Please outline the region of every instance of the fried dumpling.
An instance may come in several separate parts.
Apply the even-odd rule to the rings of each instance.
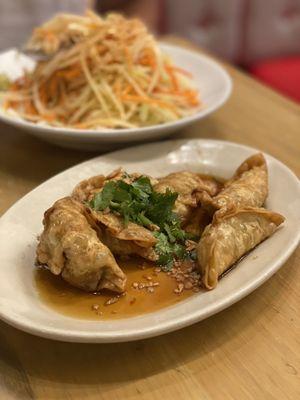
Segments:
[[[197,255],[198,263],[202,276],[203,285],[208,289],[213,289],[217,284],[219,276],[223,273],[249,251],[268,237],[273,234],[277,227],[284,221],[284,217],[279,214],[272,212],[262,208],[247,208],[229,212],[225,215],[219,216],[215,216],[212,223],[206,227],[197,247]]]
[[[108,176],[103,175],[99,175],[93,176],[87,179],[82,181],[77,184],[72,192],[72,197],[77,200],[81,202],[87,201],[91,200],[93,196],[97,193],[102,190],[103,187],[106,182],[114,179],[117,180],[122,178],[124,172],[122,168],[118,168],[110,173]]]
[[[84,206],[79,202],[69,197],[57,201],[51,208],[46,211],[43,222],[44,226],[44,230],[40,237],[37,249],[37,263],[48,266],[51,272],[56,275],[61,275],[61,277],[72,285],[87,291],[97,291],[104,288],[119,292],[124,292],[126,283],[126,277],[116,262],[114,257],[110,250],[99,239],[96,232],[91,226]]]
[[[194,236],[199,238],[203,232],[206,226],[210,223],[211,219],[211,218],[206,211],[206,210],[201,207],[197,207],[197,208],[193,210],[190,216],[188,221],[183,227],[184,231]]]
[[[201,204],[212,213],[215,211],[222,209],[222,213],[226,213],[227,210],[248,207],[261,207],[264,203],[268,194],[268,175],[266,162],[264,156],[260,153],[258,153],[245,160],[237,170],[232,178],[224,184],[224,188],[213,198],[204,192],[199,192],[197,195]]]
[[[119,216],[111,212],[103,211],[95,211],[86,207],[86,211],[89,215],[91,224],[95,224],[98,235],[103,243],[116,255],[125,256],[136,255],[151,261],[156,261],[158,257],[154,250],[154,246],[157,241],[150,230],[144,227],[131,222],[125,227],[123,219]],[[112,180],[123,180],[127,183],[130,183],[142,175],[138,173],[129,174],[120,168],[115,170],[107,176],[100,175],[92,177],[79,183],[74,189],[72,193],[72,197],[81,202],[89,201],[96,193],[101,191],[105,183]],[[157,183],[157,180],[148,176],[153,185]]]
[[[158,183],[154,186],[154,190],[163,193],[168,189],[179,194],[175,204],[174,212],[178,214],[184,224],[186,223],[192,212],[193,208],[197,208],[197,199],[195,195],[196,191],[203,191],[211,196],[215,196],[218,190],[218,183],[212,179],[202,179],[199,174],[187,171],[183,171],[181,172],[176,172],[159,179]]]
[[[81,181],[74,189],[72,193],[72,197],[77,200],[81,202],[87,201],[91,199],[94,195],[102,189],[104,184],[107,178],[103,175],[97,175],[85,180]]]
[[[102,240],[114,254],[125,256],[133,255],[137,255],[148,260],[153,261],[157,261],[157,255],[154,250],[154,245],[156,244],[157,240],[149,229],[131,222],[129,222],[126,227],[121,217],[110,212],[107,213],[88,209],[88,212],[91,216],[99,229],[98,233]]]

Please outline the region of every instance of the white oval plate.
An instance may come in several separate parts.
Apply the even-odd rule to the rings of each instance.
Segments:
[[[115,147],[119,144],[124,144],[130,142],[144,141],[166,136],[210,114],[223,105],[230,95],[232,88],[232,83],[231,79],[225,70],[217,63],[208,57],[179,47],[167,44],[161,44],[162,50],[171,56],[176,65],[183,68],[192,73],[195,86],[199,91],[201,100],[204,104],[202,108],[197,112],[191,116],[169,123],[147,127],[134,129],[123,129],[83,130],[61,127],[52,127],[48,125],[31,123],[19,117],[10,115],[0,108],[0,120],[25,130],[29,133],[40,138],[58,145],[66,147],[90,150],[104,150]],[[21,63],[21,59],[17,57],[10,59],[7,56],[7,60],[2,65],[1,72],[8,72],[14,65],[16,71],[16,64]],[[13,65],[9,64],[11,59]]]
[[[109,172],[120,165],[130,172],[139,171],[157,176],[178,170],[189,169],[228,178],[241,162],[258,150],[228,142],[209,140],[191,140],[187,141],[169,141],[144,145],[108,154],[85,162],[63,172],[42,184],[16,203],[0,220],[0,250],[1,258],[0,281],[0,318],[12,325],[30,333],[53,339],[76,342],[115,342],[135,340],[166,333],[194,323],[222,310],[247,295],[275,273],[296,247],[300,236],[300,186],[297,178],[283,163],[266,154],[270,179],[270,192],[266,207],[283,214],[286,218],[284,226],[241,261],[238,266],[222,279],[215,290],[199,293],[177,304],[158,311],[131,318],[103,322],[82,320],[62,315],[49,308],[39,299],[33,278],[36,241],[37,235],[41,232],[43,212],[56,200],[68,194],[79,181],[96,174]]]

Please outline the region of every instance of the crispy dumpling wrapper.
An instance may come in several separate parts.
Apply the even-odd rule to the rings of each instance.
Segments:
[[[117,255],[124,256],[137,255],[151,261],[156,261],[158,257],[154,250],[154,246],[157,241],[150,230],[144,227],[131,222],[130,221],[126,227],[122,218],[112,212],[96,211],[86,208],[87,213],[89,214],[90,222],[96,228],[98,235],[103,243],[107,245],[112,252]],[[138,173],[127,174],[123,169],[118,168],[106,176],[102,175],[95,176],[81,182],[75,187],[72,193],[72,197],[81,202],[90,201],[95,194],[101,191],[105,183],[112,180],[123,180],[127,183],[130,183],[142,175]],[[157,180],[148,176],[153,185],[157,183]]]
[[[93,176],[87,179],[80,182],[75,187],[72,192],[72,197],[78,201],[83,202],[91,200],[95,194],[101,191],[105,183],[113,179],[117,180],[122,178],[124,171],[120,168],[118,168],[110,173],[108,176],[103,175],[99,175]]]
[[[116,262],[114,257],[109,248],[100,241],[96,232],[89,223],[89,218],[83,205],[70,197],[66,197],[57,201],[51,208],[46,211],[43,222],[44,226],[44,230],[40,237],[37,249],[37,263],[43,265],[47,265],[52,273],[60,276],[72,285],[87,291],[97,291],[101,289],[108,289],[118,292],[124,292],[126,283],[126,277]]]
[[[203,232],[206,226],[210,223],[211,219],[211,218],[206,211],[206,210],[201,207],[197,207],[197,208],[193,210],[188,221],[184,226],[183,229],[188,233],[194,236],[199,238]]]
[[[203,285],[208,289],[212,289],[217,286],[218,279],[221,275],[244,255],[272,234],[280,224],[284,221],[284,217],[279,214],[267,210],[262,208],[247,208],[229,212],[225,215],[215,217],[212,223],[206,227],[197,247],[197,255],[198,263],[202,276]]]
[[[153,247],[144,247],[140,246],[133,241],[120,240],[113,236],[106,230],[103,235],[103,241],[112,252],[116,255],[124,257],[138,256],[152,262],[158,261],[158,256]]]
[[[243,162],[237,170],[232,178],[224,184],[224,188],[214,197],[205,192],[199,192],[197,195],[199,201],[212,215],[215,211],[223,209],[218,213],[226,213],[227,210],[248,207],[261,207],[264,203],[268,194],[268,175],[266,162],[264,157],[260,152],[250,157]]]
[[[190,217],[194,208],[196,208],[198,203],[195,193],[199,191],[203,191],[211,196],[215,196],[219,189],[219,183],[212,178],[203,179],[198,173],[186,171],[172,173],[159,179],[158,183],[154,186],[154,190],[164,194],[168,189],[179,194],[175,204],[174,212],[178,214],[184,224],[186,223]]]
[[[81,181],[74,189],[72,193],[72,197],[77,200],[81,202],[89,201],[94,195],[102,189],[104,184],[107,178],[103,175],[97,175],[85,180]]]
[[[92,210],[92,214],[96,221],[100,223],[105,226],[110,233],[115,237],[121,240],[129,241],[133,241],[140,246],[148,248],[154,245],[157,241],[150,230],[140,225],[130,222],[125,226],[122,218],[112,213],[96,212]]]
[[[153,261],[157,261],[157,255],[154,250],[154,245],[156,244],[157,240],[149,229],[131,222],[129,222],[126,227],[122,218],[110,212],[107,213],[96,211],[89,209],[88,212],[91,216],[99,229],[99,235],[101,239],[109,248],[114,254],[125,256],[133,255],[137,255],[148,260]]]
[[[125,228],[123,218],[108,211],[96,211],[86,208],[91,218],[90,224],[95,224],[98,235],[114,254],[124,256],[137,255],[151,261],[156,261],[158,257],[154,250],[154,246],[157,241],[153,235],[151,230],[130,222]],[[209,222],[203,212],[199,210],[194,192],[197,190],[204,190],[212,196],[217,194],[220,190],[222,184],[211,177],[204,177],[192,172],[176,172],[168,175],[158,180],[148,176],[155,190],[162,193],[169,189],[178,193],[179,195],[175,205],[175,211],[186,225],[186,230],[198,236],[203,231],[204,227],[200,222],[200,217],[205,222],[205,226]],[[92,199],[95,194],[101,191],[105,183],[111,180],[117,180],[121,179],[128,183],[138,178],[141,174],[137,173],[129,174],[120,168],[107,176],[101,175],[95,176],[81,182],[75,187],[72,193],[72,197],[83,203]]]

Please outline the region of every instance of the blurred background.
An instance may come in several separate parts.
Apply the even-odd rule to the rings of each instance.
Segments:
[[[141,18],[157,36],[171,35],[188,40],[217,56],[241,67],[258,79],[295,101],[300,102],[300,0],[167,0],[9,0],[0,0],[0,22],[1,26],[0,45],[1,51],[11,47],[20,47],[24,44],[32,29],[56,13],[61,12],[83,13],[87,6],[101,13],[113,12],[121,12],[129,16],[136,16]]]

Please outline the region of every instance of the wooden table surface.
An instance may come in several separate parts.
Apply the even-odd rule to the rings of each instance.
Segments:
[[[137,399],[242,400],[271,400],[300,399],[300,253],[298,249],[278,273],[253,293],[228,309],[188,328],[156,338],[136,342],[119,344],[71,344],[51,341],[26,334],[0,322],[0,399],[78,399],[133,400]],[[264,87],[232,67],[226,66],[234,81],[233,95],[224,107],[204,120],[177,134],[177,138],[212,138],[230,140],[256,147],[271,154],[285,163],[299,175],[300,171],[300,110],[299,106]],[[46,179],[70,166],[95,155],[91,153],[65,150],[49,145],[7,126],[0,125],[0,214],[18,199]]]

